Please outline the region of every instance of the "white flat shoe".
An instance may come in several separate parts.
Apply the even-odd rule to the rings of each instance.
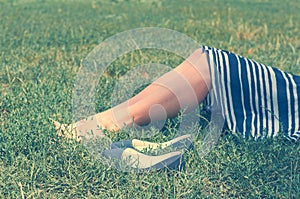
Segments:
[[[111,148],[132,148],[142,151],[146,149],[151,149],[153,150],[158,149],[162,149],[171,148],[174,150],[181,150],[183,149],[188,150],[193,148],[193,146],[190,133],[182,136],[180,136],[173,139],[169,141],[161,143],[159,143],[144,141],[136,139],[128,140],[120,140],[122,141],[112,143]]]
[[[102,155],[108,159],[112,160],[115,164],[114,166],[118,167],[121,169],[127,168],[124,170],[133,170],[137,172],[144,172],[152,170],[169,169],[181,169],[184,164],[182,153],[178,151],[173,152],[158,156],[151,156],[143,154],[131,148],[122,149],[118,148],[114,149],[108,150],[103,151]]]

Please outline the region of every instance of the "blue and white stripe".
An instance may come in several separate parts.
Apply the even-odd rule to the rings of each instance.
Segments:
[[[300,77],[282,71],[276,68],[271,67],[243,57],[230,52],[209,47],[203,45],[203,51],[206,52],[210,67],[212,83],[211,89],[207,98],[206,102],[210,107],[219,105],[227,126],[230,131],[241,133],[243,137],[247,138],[252,137],[255,139],[259,139],[263,137],[274,137],[280,132],[284,132],[287,137],[297,141],[300,137],[300,114],[299,110],[300,100],[298,95],[300,94]]]

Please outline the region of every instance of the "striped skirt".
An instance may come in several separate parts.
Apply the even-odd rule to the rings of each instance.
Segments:
[[[298,140],[300,137],[300,98],[300,77],[287,73],[275,68],[261,64],[230,52],[208,47],[203,45],[203,51],[207,54],[211,75],[211,88],[207,97],[205,103],[208,108],[219,107],[221,111],[228,129],[234,132],[241,133],[243,137],[247,138],[251,137],[258,139],[265,137],[273,137],[283,132],[285,136],[293,140]]]

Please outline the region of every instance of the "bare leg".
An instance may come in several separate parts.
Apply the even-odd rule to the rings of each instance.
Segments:
[[[161,106],[164,110],[168,117],[173,117],[177,115],[182,108],[192,109],[200,103],[206,96],[210,87],[210,73],[207,61],[206,54],[202,53],[201,49],[196,51],[186,60],[176,68],[162,76],[147,87],[138,94],[122,104],[112,108],[104,112],[97,114],[97,117],[104,128],[112,130],[117,130],[124,125],[130,126],[134,123],[138,125],[146,124],[150,122],[150,117],[149,113],[151,108],[155,105]],[[158,109],[157,113],[151,116],[151,120],[160,120],[163,115]]]
[[[135,96],[123,103],[105,111],[97,114],[94,116],[101,127],[111,131],[117,131],[126,126],[132,126],[133,124],[142,125],[149,123],[152,120],[158,120],[163,119],[164,116],[170,117],[174,117],[184,108],[191,110],[201,102],[206,96],[210,88],[210,73],[206,55],[204,54],[200,48],[192,54],[182,63],[177,67],[164,75],[155,81]]]

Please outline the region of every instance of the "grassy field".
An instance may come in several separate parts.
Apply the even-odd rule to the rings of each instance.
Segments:
[[[96,0],[92,1],[76,0],[0,0],[0,108],[0,198],[300,198],[300,145],[279,137],[272,140],[268,139],[260,141],[245,140],[229,133],[222,136],[212,151],[201,159],[196,152],[190,151],[185,156],[187,164],[183,171],[162,171],[147,173],[126,173],[110,168],[98,161],[80,144],[58,137],[48,117],[67,123],[72,122],[72,92],[75,78],[81,63],[91,50],[105,39],[122,31],[143,27],[154,27],[167,28],[181,32],[203,44],[229,50],[290,72],[300,75],[300,3],[296,0],[285,1],[277,0],[231,0],[227,1],[217,0],[187,1],[129,0]],[[182,60],[170,54],[149,50],[142,55],[136,51],[119,59],[108,68],[107,75],[101,79],[101,89],[98,89],[97,112],[110,107],[110,94],[116,80],[132,66],[153,62],[175,66]],[[164,141],[168,137],[163,132],[157,141]]]

